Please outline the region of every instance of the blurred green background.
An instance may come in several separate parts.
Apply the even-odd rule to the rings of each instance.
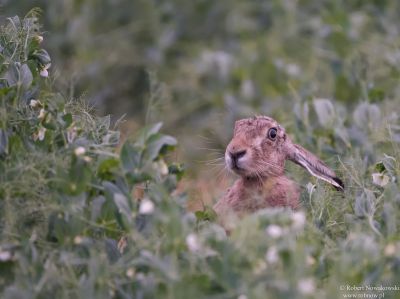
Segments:
[[[2,0],[2,16],[24,15],[34,6],[43,10],[42,20],[45,29],[44,44],[53,58],[51,75],[60,91],[71,98],[83,98],[96,107],[99,114],[111,114],[115,120],[125,114],[132,130],[146,123],[163,120],[166,129],[180,140],[180,150],[190,172],[201,166],[192,162],[205,155],[203,147],[222,151],[231,134],[234,120],[256,114],[271,115],[287,127],[288,131],[298,135],[296,122],[304,122],[305,114],[312,124],[316,119],[312,106],[314,98],[324,98],[335,101],[339,116],[345,121],[342,111],[348,111],[361,102],[388,102],[382,109],[389,112],[400,103],[397,99],[400,60],[399,39],[399,2],[395,0],[358,1],[326,0],[245,1],[177,0],[162,1],[134,0],[51,0],[29,1]],[[309,131],[302,142],[319,148],[310,133],[319,133]],[[329,152],[343,153],[346,147],[339,147]],[[348,135],[339,138],[348,140]]]

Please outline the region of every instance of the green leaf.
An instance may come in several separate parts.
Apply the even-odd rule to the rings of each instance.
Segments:
[[[118,131],[114,131],[108,130],[106,134],[103,136],[102,140],[102,144],[109,145],[114,145],[114,146],[118,145],[118,144],[120,140],[120,132]]]
[[[382,161],[377,163],[376,162],[375,169],[375,170],[379,172],[379,173],[383,173],[386,169],[383,162]]]
[[[21,21],[19,17],[18,16],[14,16],[14,17],[7,18],[7,19],[11,24],[12,26],[15,30],[19,30],[21,26]]]
[[[373,88],[368,91],[368,97],[371,102],[380,102],[384,100],[385,98],[385,94],[384,90],[377,88]]]
[[[130,224],[132,220],[130,207],[126,197],[121,189],[116,185],[108,181],[103,183],[106,193],[107,202],[112,203],[115,208],[113,208],[114,214],[115,219],[121,227],[126,227],[126,223],[125,218]]]
[[[20,69],[20,78],[19,78],[21,85],[25,88],[29,88],[32,83],[33,80],[33,76],[31,71],[28,65],[27,64],[23,64]]]
[[[74,157],[71,162],[71,166],[70,167],[68,176],[69,180],[68,185],[69,193],[75,195],[79,194],[85,191],[91,178],[91,173],[90,169],[87,164],[83,159]]]
[[[2,97],[8,95],[8,93],[9,93],[15,89],[11,87],[5,87],[4,84],[1,84],[0,87],[0,97]]]
[[[109,259],[111,262],[115,262],[120,258],[121,254],[118,249],[118,245],[115,239],[106,238],[104,241],[105,250]]]
[[[203,211],[196,211],[195,214],[197,220],[200,221],[214,221],[217,219],[217,215],[216,213],[211,207],[207,206],[206,206]]]
[[[170,165],[169,164],[168,169],[169,173],[172,174],[176,175],[178,180],[180,180],[183,176],[185,172],[183,165],[184,164],[180,164],[174,163]]]
[[[33,79],[33,76],[29,67],[27,64],[20,65],[19,63],[11,63],[5,77],[7,81],[9,86],[21,85],[25,88],[29,88],[31,84]]]
[[[5,75],[5,79],[6,79],[9,86],[11,87],[17,85],[19,79],[19,75],[18,68],[15,63],[11,63],[6,74]]]
[[[125,142],[121,150],[120,156],[122,164],[124,170],[129,171],[140,167],[141,157],[141,153],[140,149],[134,146],[128,141],[126,142]]]
[[[334,131],[336,136],[340,138],[346,146],[350,148],[351,146],[350,137],[348,133],[348,132],[345,127],[341,126],[335,126]]]
[[[110,194],[112,199],[113,195],[113,194],[118,193],[122,193],[122,192],[119,187],[114,184],[110,182],[106,181],[107,182],[103,182],[103,184],[102,184],[108,193],[109,196]]]
[[[91,221],[98,221],[96,220],[100,217],[103,205],[104,204],[106,200],[104,196],[99,196],[92,200],[91,205]]]
[[[14,154],[21,151],[21,152],[24,151],[24,147],[22,139],[20,135],[18,135],[14,134],[9,137],[9,152],[12,154]],[[0,134],[1,135],[1,132]],[[0,138],[1,140],[1,137]],[[1,141],[0,142],[1,144]],[[1,145],[0,146],[1,148]]]
[[[396,174],[396,168],[397,168],[396,164],[396,160],[394,157],[384,154],[384,158],[382,161],[383,164],[386,170],[391,176],[395,176]]]
[[[383,206],[382,217],[386,231],[389,236],[391,235],[395,236],[396,233],[397,235],[397,226],[396,224],[398,220],[396,218],[396,214],[392,212],[396,209],[395,208],[392,203],[388,202],[385,202]]]
[[[153,177],[149,174],[145,172],[142,171],[138,172],[131,171],[127,173],[126,172],[126,177],[130,184],[136,184],[152,180]]]
[[[43,127],[44,127],[49,130],[55,131],[57,129],[57,125],[56,121],[52,118],[50,114],[47,114],[47,115],[44,121],[41,123]]]
[[[72,124],[73,120],[72,114],[71,113],[67,113],[67,114],[62,115],[61,120],[60,122],[63,128],[67,128]]]
[[[157,123],[148,128],[145,128],[144,131],[145,132],[147,137],[151,137],[153,135],[158,133],[163,125],[163,124],[164,123],[160,122],[158,123]]]
[[[8,135],[6,131],[2,129],[0,129],[0,155],[8,154]]]
[[[379,126],[379,124],[381,120],[381,113],[380,109],[377,105],[364,102],[359,105],[358,105],[353,114],[353,117],[354,121],[359,128],[367,129],[368,128],[375,127]]]
[[[112,179],[113,175],[114,172],[118,170],[119,164],[119,160],[115,158],[111,158],[101,161],[101,162],[98,167],[97,172],[99,177],[105,180],[107,180]]]
[[[176,146],[177,142],[175,138],[171,136],[159,134],[157,133],[151,137],[146,145],[146,150],[145,152],[146,158],[152,161],[159,157],[163,150],[163,148],[167,147],[171,147]]]
[[[139,133],[137,137],[137,143],[142,146],[145,144],[148,139],[159,132],[163,124],[160,122],[148,127],[146,127],[142,129]]]
[[[335,118],[335,109],[331,101],[327,99],[314,99],[313,102],[314,108],[316,112],[319,122],[324,128],[329,128],[333,125]]]
[[[360,96],[360,87],[358,83],[359,82],[354,82],[345,76],[340,74],[337,75],[335,79],[335,83],[334,98],[340,101],[347,102],[351,102],[358,99]]]
[[[50,63],[51,63],[51,59],[50,56],[47,51],[43,49],[38,49],[40,50],[35,51],[32,55],[33,58],[37,59],[39,63],[43,66],[45,66]]]
[[[368,190],[364,190],[364,193],[359,196],[356,197],[355,204],[354,208],[356,216],[361,217],[373,216],[373,215],[375,211],[375,198],[374,194],[370,191]]]
[[[113,199],[118,209],[118,212],[124,215],[126,219],[129,223],[132,223],[132,216],[131,209],[128,202],[127,198],[124,194],[120,193],[114,193]]]
[[[102,132],[107,132],[109,130],[111,121],[111,116],[109,115],[105,116],[100,118],[96,121],[97,131]]]

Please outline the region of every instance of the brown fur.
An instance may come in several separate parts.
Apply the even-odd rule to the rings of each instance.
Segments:
[[[295,209],[299,206],[300,189],[296,183],[284,176],[285,161],[288,159],[306,168],[311,174],[324,180],[339,188],[343,188],[343,184],[329,168],[315,156],[300,146],[292,143],[285,131],[274,119],[264,116],[259,116],[252,118],[240,120],[235,123],[234,135],[226,150],[225,159],[228,168],[240,176],[240,177],[221,199],[215,204],[214,209],[219,215],[232,212],[237,215],[241,215],[254,212],[267,207],[289,207]],[[269,138],[268,133],[271,128],[277,128],[276,138]],[[236,160],[232,158],[234,153],[244,153]]]
[[[234,212],[239,215],[256,212],[258,210],[269,207],[289,207],[296,209],[299,205],[299,188],[295,183],[284,176],[279,176],[277,177],[272,177],[262,182],[258,181],[258,179],[251,179],[241,178],[235,181],[234,185],[230,188],[228,190],[224,197],[221,198],[214,207],[214,210],[219,214],[224,214],[228,212]]]

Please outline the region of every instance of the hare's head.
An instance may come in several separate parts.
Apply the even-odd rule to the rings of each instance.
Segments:
[[[336,174],[314,155],[298,145],[293,143],[286,134],[285,129],[278,124],[274,119],[264,116],[258,116],[252,118],[239,120],[235,124],[234,135],[226,149],[225,156],[225,160],[227,167],[239,175],[244,177],[261,179],[267,177],[283,175],[285,162],[286,160],[290,160],[300,165],[305,168],[313,175],[335,186],[336,188],[343,189],[343,183],[337,178]]]
[[[272,118],[264,117],[256,117],[252,118],[239,120],[235,123],[234,134],[233,138],[227,147],[225,154],[225,160],[228,167],[233,171],[241,176],[252,177],[277,176],[282,175],[284,171],[284,165],[286,156],[283,152],[286,138],[285,130]]]

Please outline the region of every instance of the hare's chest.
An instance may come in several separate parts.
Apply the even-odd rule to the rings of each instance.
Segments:
[[[287,207],[296,208],[299,203],[299,191],[295,183],[285,177],[283,178],[266,180],[262,185],[252,185],[238,184],[232,188],[229,196],[231,200],[230,205],[236,212],[254,212],[258,210],[270,207]]]
[[[265,190],[262,186],[244,186],[240,183],[237,183],[230,189],[226,195],[227,203],[230,207],[230,208],[236,212],[243,213],[250,213],[265,208],[269,206],[269,191]]]
[[[234,185],[229,189],[225,195],[214,207],[215,211],[219,214],[223,214],[227,212],[232,211],[240,215],[254,212],[258,210],[270,207],[286,207],[297,208],[299,204],[299,191],[296,184],[285,177],[276,177],[258,184],[241,180],[236,181]]]

